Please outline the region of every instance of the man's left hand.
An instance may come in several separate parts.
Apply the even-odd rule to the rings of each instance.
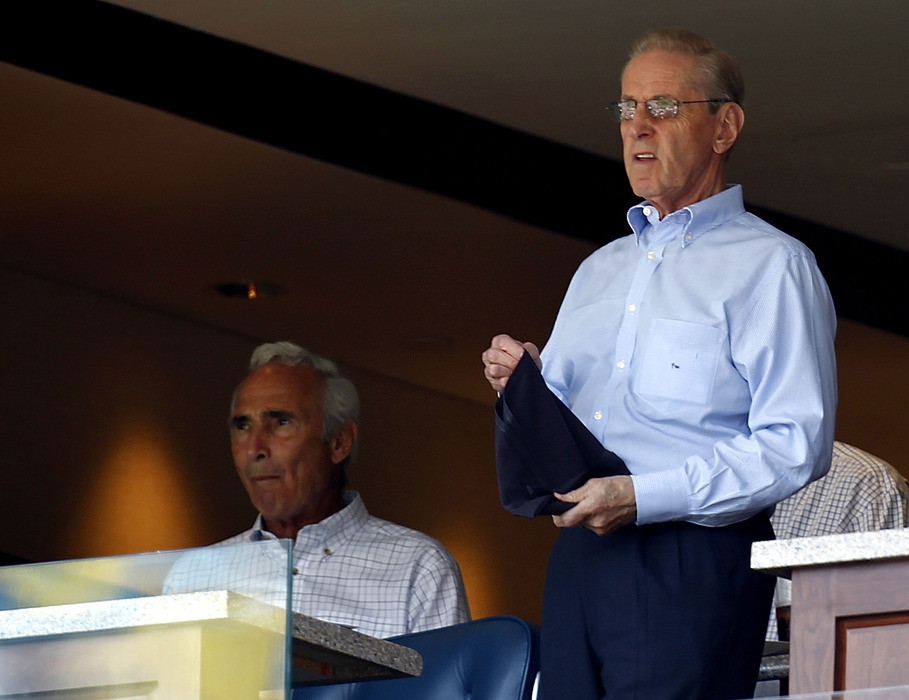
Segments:
[[[559,527],[586,527],[598,535],[605,535],[626,524],[634,522],[636,518],[636,501],[631,476],[615,476],[591,479],[579,488],[568,493],[555,495],[560,501],[577,504],[563,514],[552,516],[554,524]]]

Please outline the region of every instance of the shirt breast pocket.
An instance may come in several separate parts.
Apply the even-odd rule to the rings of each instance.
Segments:
[[[666,319],[654,319],[649,330],[645,352],[636,376],[637,392],[642,395],[691,403],[704,404],[708,402],[713,389],[724,336],[724,330],[711,326],[685,321]]]

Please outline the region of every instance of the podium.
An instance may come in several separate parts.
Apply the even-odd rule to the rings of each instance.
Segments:
[[[289,700],[291,686],[418,675],[423,662],[415,651],[323,621],[290,612],[291,550],[288,540],[269,541],[198,549],[0,568],[0,700],[31,698],[58,700],[146,699],[161,700]]]
[[[752,568],[792,578],[792,596],[789,688],[793,694],[895,687],[894,694],[885,695],[883,689],[875,696],[909,698],[909,529],[894,529],[754,543],[752,550]]]

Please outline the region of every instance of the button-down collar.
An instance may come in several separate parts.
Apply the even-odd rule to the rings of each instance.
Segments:
[[[672,235],[682,234],[682,246],[686,247],[713,228],[743,213],[744,209],[742,190],[741,185],[730,185],[722,192],[709,198],[683,208],[666,216],[661,221],[656,207],[645,201],[630,208],[627,214],[627,221],[635,235],[638,246],[644,244],[643,236],[651,226],[650,234],[656,239],[661,237],[660,230],[667,226],[673,227]]]
[[[361,529],[368,518],[368,512],[363,501],[355,491],[344,492],[345,507],[320,522],[305,526],[298,532],[294,546],[295,552],[318,550],[334,552],[341,542],[349,537],[352,532]],[[265,530],[261,514],[256,519],[251,536],[251,540],[273,539],[275,535]]]

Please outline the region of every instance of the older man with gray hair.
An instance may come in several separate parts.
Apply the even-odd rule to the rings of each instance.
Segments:
[[[642,201],[627,212],[628,232],[588,256],[572,278],[544,350],[502,334],[483,355],[487,380],[502,393],[510,379],[527,352],[540,369],[546,385],[602,444],[623,461],[629,473],[592,478],[570,492],[553,495],[571,507],[552,521],[561,529],[550,559],[544,595],[541,687],[544,700],[617,698],[719,700],[749,697],[754,691],[774,581],[750,569],[751,543],[774,536],[768,517],[774,505],[826,471],[830,464],[837,396],[834,340],[836,321],[832,299],[813,255],[803,244],[744,210],[742,187],[727,183],[727,159],[744,126],[744,83],[733,59],[706,39],[681,29],[649,31],[634,44],[621,79],[621,94],[609,107],[619,125],[628,182]]]
[[[358,493],[346,491],[347,469],[355,456],[358,439],[359,401],[355,385],[339,373],[336,364],[288,341],[260,345],[252,354],[248,374],[234,392],[230,420],[231,449],[235,466],[249,497],[259,513],[253,527],[221,544],[280,538],[294,539],[293,558],[292,606],[296,612],[351,626],[371,636],[386,637],[450,625],[469,620],[469,610],[458,564],[442,544],[423,533],[371,516]]]

